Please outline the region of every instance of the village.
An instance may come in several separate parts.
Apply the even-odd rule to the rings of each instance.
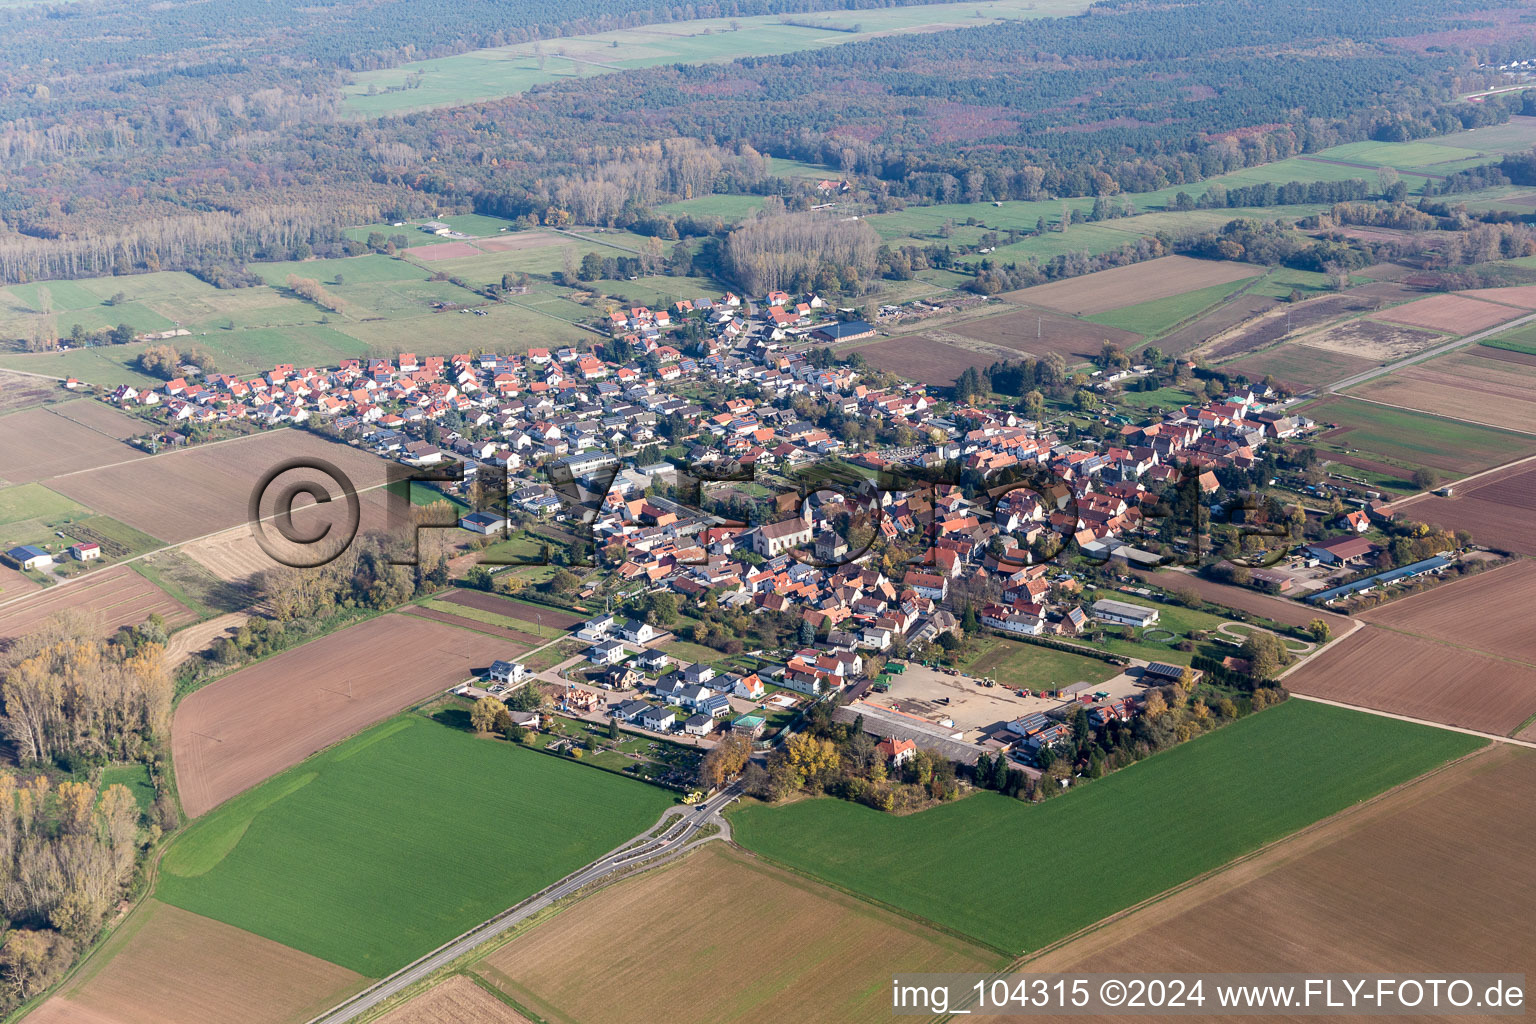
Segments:
[[[762,747],[813,702],[827,700],[887,745],[941,750],[960,764],[1003,752],[1031,771],[1079,705],[1099,719],[1129,720],[1150,689],[1201,678],[1172,648],[1199,638],[1207,667],[1241,675],[1246,661],[1204,639],[1238,648],[1243,635],[1159,628],[1159,606],[1170,598],[1134,578],[1191,550],[1170,529],[1169,499],[1182,492],[1219,513],[1230,482],[1256,469],[1266,445],[1304,437],[1317,426],[1263,388],[1248,388],[1137,423],[1106,419],[1096,438],[1009,410],[962,403],[836,357],[838,344],[873,334],[870,324],[830,309],[818,296],[772,292],[756,302],[731,294],[611,312],[600,347],[347,361],[332,370],[283,365],[252,379],[188,372],[154,390],[123,385],[103,398],[160,424],[153,445],[184,445],[194,425],[304,426],[434,475],[443,494],[469,503],[458,522],[494,573],[509,564],[489,555],[503,538],[584,540],[607,571],[597,590],[629,611],[592,618],[572,634],[584,647],[581,676],[543,674],[568,686],[558,710],[706,746],[725,733],[746,733]],[[1240,570],[1242,585],[1276,594],[1327,599],[1445,568],[1444,554],[1375,576],[1362,573],[1384,546],[1364,535],[1393,517],[1375,500],[1327,519],[1337,535],[1275,547],[1260,567]],[[741,640],[727,638],[715,648],[734,664],[676,663],[652,643],[666,625],[645,620],[651,597],[662,592],[712,615],[767,614],[798,622],[798,645],[744,663]],[[975,693],[952,694],[945,659],[964,637],[986,634],[1110,661],[1112,678],[1032,680],[1033,685],[1001,685],[978,672]],[[504,662],[471,695],[496,695],[525,681],[522,666]],[[1133,368],[1087,374],[1081,385],[1110,392]],[[1124,646],[1147,638],[1167,643],[1127,656]],[[1112,573],[1113,591],[1090,578],[1095,565]],[[1114,590],[1135,590],[1150,599],[1129,603]]]

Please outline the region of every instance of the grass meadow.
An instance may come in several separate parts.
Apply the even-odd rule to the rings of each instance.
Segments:
[[[368,976],[381,977],[649,828],[673,800],[662,790],[408,715],[393,719],[300,764],[229,802],[188,828],[163,858],[157,896],[166,902],[291,946]]]
[[[747,805],[731,814],[735,841],[766,857],[1013,953],[1034,950],[1483,745],[1479,738],[1294,699],[1035,806],[988,792],[902,818],[829,797],[779,806]]]
[[[1220,303],[1247,282],[1223,283],[1165,298],[1153,300],[1085,317],[1094,322],[1134,332],[1147,337],[1157,337],[1175,326]]]

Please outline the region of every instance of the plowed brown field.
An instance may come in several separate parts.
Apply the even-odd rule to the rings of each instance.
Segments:
[[[1360,618],[1383,627],[1440,640],[1504,658],[1516,659],[1536,666],[1536,628],[1532,628],[1531,609],[1536,606],[1536,561],[1522,560],[1366,611]]]
[[[52,407],[42,407],[0,416],[0,437],[5,440],[0,446],[0,482],[12,484],[30,482],[115,464],[123,461],[148,459],[148,453],[131,447],[98,430],[52,411]]]
[[[300,1024],[361,988],[366,980],[356,973],[253,934],[150,899],[100,950],[92,964],[26,1020],[37,1024]]]
[[[1477,971],[1529,973],[1529,951],[1536,947],[1536,921],[1528,858],[1536,836],[1536,752],[1501,748],[1482,752],[1354,810],[1347,811],[1200,882],[1035,958],[1021,969],[1030,972],[1312,972],[1325,971],[1404,974],[1443,971],[1448,963],[1475,965]],[[1083,1021],[1134,1023],[1148,1018],[1120,1015],[1077,1018]],[[1255,1019],[1214,1014],[1202,1019],[1225,1022]],[[1451,1022],[1470,1018],[1425,1016],[1415,1020]],[[1313,1018],[1273,1015],[1266,1020],[1299,1021]],[[1338,1020],[1381,1020],[1369,1017],[1334,1017]]]
[[[528,1020],[464,975],[455,975],[379,1018],[375,1024],[528,1024]]]
[[[1536,712],[1536,669],[1452,645],[1368,625],[1317,654],[1283,677],[1284,686],[1293,692],[1464,728],[1503,735],[1516,729]]]
[[[147,620],[151,614],[160,614],[172,629],[196,619],[195,614],[147,579],[126,566],[114,566],[24,597],[16,603],[0,608],[0,647],[38,628],[52,615],[65,611],[86,616],[94,633],[103,637],[113,634],[122,626],[135,626]]]
[[[1387,404],[1514,430],[1536,431],[1536,368],[1497,358],[1484,358],[1480,353],[1494,351],[1475,346],[1469,351],[1460,351],[1417,365],[1409,366],[1370,381],[1348,393]]]
[[[275,430],[232,441],[180,450],[133,463],[52,480],[49,486],[94,509],[174,544],[249,522],[250,497],[263,473],[292,457],[324,459],[347,475],[360,494],[364,530],[383,528],[385,517],[383,493],[370,490],[386,482],[389,463],[372,455],[300,430]],[[325,509],[309,514],[339,521],[344,506],[339,486],[314,473],[301,478],[322,483],[334,498]],[[276,487],[270,488],[261,515],[272,516],[275,497],[289,479],[286,474]],[[308,507],[310,499],[301,497],[295,506]],[[307,517],[300,527],[311,532]]]
[[[719,1021],[889,1022],[889,977],[895,971],[986,971],[1001,958],[971,944],[758,861],[718,843],[709,843],[680,860],[595,894],[489,955],[477,972],[539,1016],[572,1024],[714,1024]],[[687,892],[689,912],[657,915],[657,902]],[[593,973],[591,950],[607,949],[599,984]]]
[[[1105,340],[1128,350],[1142,339],[1132,332],[1040,309],[1025,308],[1014,312],[954,324],[949,329],[950,333],[1014,351],[1020,355],[1042,356],[1054,352],[1063,356],[1069,364],[1097,358]]]
[[[1342,633],[1352,621],[1347,617],[1260,592],[1249,588],[1229,585],[1195,575],[1167,570],[1152,572],[1137,570],[1135,575],[1164,588],[1191,588],[1204,600],[1267,618],[1283,625],[1306,627],[1314,619],[1322,619],[1334,634]]]
[[[1456,487],[1452,498],[1431,494],[1409,499],[1393,506],[1394,511],[1411,520],[1421,521],[1446,529],[1463,529],[1471,533],[1478,543],[1520,554],[1536,554],[1536,461],[1524,461],[1518,465],[1483,476],[1469,485]]]
[[[1454,294],[1439,294],[1416,300],[1376,314],[1375,319],[1461,334],[1469,334],[1523,316],[1522,309]]]
[[[179,704],[173,722],[173,753],[178,785],[186,815],[193,818],[308,756],[467,678],[517,649],[502,640],[409,615],[387,614],[303,645],[236,672],[192,694]]]
[[[1158,299],[1170,297],[1220,284],[1244,280],[1263,273],[1263,268],[1243,263],[1194,259],[1181,256],[1170,256],[1024,289],[1001,296],[1004,300],[1081,315],[1090,315]]]

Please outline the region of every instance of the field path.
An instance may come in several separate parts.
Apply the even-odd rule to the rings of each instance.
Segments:
[[[700,840],[729,839],[729,824],[720,812],[742,793],[738,782],[693,809],[685,809],[683,818],[655,836],[651,835],[679,810],[670,807],[654,827],[624,846],[614,850],[535,895],[470,930],[385,979],[313,1019],[309,1024],[339,1024],[362,1017],[385,1001],[514,928],[564,898],[586,888],[680,855],[705,827],[714,825],[719,831]]]

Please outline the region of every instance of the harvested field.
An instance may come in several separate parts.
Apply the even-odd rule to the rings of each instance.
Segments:
[[[1484,358],[1478,353],[1500,351],[1476,347],[1471,351],[1457,351],[1424,363],[1409,366],[1367,382],[1348,393],[1387,404],[1508,429],[1536,431],[1536,368],[1501,360]]]
[[[1468,290],[1461,293],[1466,296],[1536,311],[1536,285],[1520,285],[1511,287],[1476,289]]]
[[[1327,648],[1282,677],[1285,687],[1293,692],[1483,732],[1506,735],[1536,713],[1536,670],[1451,645],[1369,625]]]
[[[172,630],[191,621],[197,616],[149,580],[126,566],[112,566],[22,598],[17,602],[0,608],[0,648],[37,629],[51,616],[65,611],[88,617],[94,633],[103,637],[110,636],[123,626],[134,626],[146,621],[151,614],[160,614]]]
[[[5,437],[5,444],[0,446],[0,483],[25,483],[146,458],[149,454],[133,448],[91,427],[54,413],[49,406],[13,413],[0,417],[0,437]]]
[[[465,975],[455,975],[410,1000],[406,1003],[376,1019],[375,1024],[529,1024],[526,1019]]]
[[[458,627],[492,635],[524,648],[534,648],[545,642],[536,636],[506,627],[444,612],[435,609],[411,606],[403,610],[406,614]],[[515,652],[509,652],[505,657],[512,657]]]
[[[1425,297],[1377,314],[1376,319],[1444,331],[1460,335],[1472,333],[1521,316],[1521,310],[1512,307],[1454,294],[1441,294]]]
[[[1182,354],[1239,325],[1276,307],[1280,301],[1270,295],[1248,293],[1236,297],[1226,304],[1208,313],[1183,327],[1164,336],[1159,340],[1158,345],[1164,352],[1173,355]]]
[[[1410,356],[1445,340],[1441,334],[1362,318],[1345,322],[1308,337],[1305,343],[1310,347],[1343,354],[1377,363],[1384,363]]]
[[[192,694],[178,706],[173,723],[173,752],[178,785],[186,815],[195,817],[280,771],[414,703],[465,680],[509,651],[505,641],[411,616],[390,613],[343,630],[238,671]]]
[[[523,232],[516,234],[479,240],[476,244],[479,249],[488,252],[497,252],[520,251],[564,244],[566,240],[559,236],[538,232]]]
[[[38,1024],[287,1024],[301,1024],[363,987],[365,979],[352,971],[228,925],[150,899],[115,933],[91,964],[27,1019]]]
[[[921,335],[891,339],[857,349],[874,367],[923,384],[942,386],[951,385],[967,367],[982,369],[1002,360],[1003,355],[983,353],[949,345]]]
[[[1536,367],[1536,353],[1519,352],[1493,347],[1485,344],[1481,344],[1467,351],[1467,355],[1483,360],[1490,360],[1519,365]]]
[[[233,635],[251,616],[243,612],[233,612],[181,629],[172,635],[166,649],[166,658],[169,665],[174,668],[193,655],[206,650],[219,638]]]
[[[1014,312],[954,324],[949,330],[953,334],[1018,353],[1039,357],[1054,352],[1063,356],[1070,364],[1098,357],[1105,340],[1128,350],[1140,342],[1141,336],[1125,330],[1039,309],[1026,308]]]
[[[49,411],[108,436],[120,440],[147,434],[151,429],[149,424],[126,414],[111,406],[91,399],[82,399],[49,406]]]
[[[63,477],[51,482],[50,486],[94,509],[169,542],[179,543],[248,522],[250,496],[262,473],[288,459],[298,457],[318,458],[333,464],[349,476],[359,493],[384,484],[390,463],[364,452],[299,430],[288,429],[262,433],[236,440],[160,454],[147,461]],[[322,512],[305,514],[301,529],[316,530],[322,516],[341,529],[345,506],[338,486],[317,473],[286,474],[266,492],[274,497],[261,510],[264,517],[274,514],[270,502],[290,479],[318,481],[336,498]],[[382,528],[387,518],[382,493],[360,493],[364,531]],[[301,497],[295,507],[311,504],[310,499]]]
[[[1536,561],[1521,560],[1368,610],[1359,617],[1380,627],[1435,639],[1503,658],[1514,659],[1536,667],[1536,630],[1531,629],[1530,610],[1536,603]]]
[[[1310,391],[1354,375],[1375,365],[1374,361],[1295,342],[1291,342],[1220,364],[1224,371],[1246,374],[1250,379],[1261,380],[1266,376],[1271,376],[1294,391]]]
[[[710,1024],[722,1020],[885,1022],[890,1016],[887,981],[892,971],[983,971],[1000,966],[998,955],[713,842],[675,862],[597,893],[489,955],[477,972],[539,1016],[572,1024],[646,1024],[663,1019],[674,1024]],[[656,914],[657,902],[686,891],[694,905],[688,914]],[[604,985],[593,984],[589,951],[605,947]],[[740,970],[743,942],[772,954],[754,957],[750,970]]]
[[[0,565],[0,603],[8,602],[24,594],[29,593],[40,588],[42,585],[19,571],[8,566]]]
[[[1536,554],[1536,462],[1526,461],[1483,476],[1469,485],[1457,486],[1451,498],[1432,494],[1413,498],[1393,506],[1393,510],[1410,519],[1453,530],[1460,529],[1470,532],[1477,542],[1495,548],[1521,554]]]
[[[1209,359],[1223,359],[1251,352],[1289,336],[1299,334],[1352,314],[1377,310],[1382,303],[1381,299],[1363,294],[1357,289],[1351,292],[1308,299],[1298,303],[1282,303],[1272,306],[1268,311],[1221,334],[1214,335],[1200,348]]]
[[[475,256],[480,255],[482,250],[468,242],[457,241],[410,247],[401,251],[404,256],[428,262]]]
[[[278,564],[257,543],[252,526],[242,525],[228,531],[185,544],[178,550],[209,570],[213,575],[226,582],[242,585],[246,585],[259,573]]]
[[[1170,256],[1011,292],[999,296],[1006,301],[1042,307],[1079,315],[1095,314],[1156,299],[1165,298],[1223,283],[1237,282],[1263,273],[1263,268],[1243,263],[1194,259],[1182,256]]]
[[[531,623],[540,622],[544,625],[562,629],[567,629],[584,621],[583,617],[572,612],[545,606],[531,606],[520,601],[512,600],[487,593],[469,590],[455,590],[441,598],[446,602],[495,613]]]
[[[62,393],[59,382],[48,378],[0,370],[0,415],[45,403],[58,398]]]
[[[1194,972],[1258,971],[1279,972],[1331,971],[1369,973],[1422,973],[1442,970],[1447,954],[1489,972],[1526,972],[1536,940],[1536,914],[1532,914],[1528,852],[1536,838],[1536,753],[1502,747],[1484,751],[1290,838],[1195,885],[1086,934],[1024,965],[1028,972],[1155,972],[1168,969],[1170,955],[1176,955],[1180,970]],[[1130,1024],[1144,1017],[1105,1015],[1080,1019]],[[1212,1015],[1211,1020],[1236,1021],[1254,1018]],[[1302,1017],[1270,1016],[1271,1021],[1301,1021]]]
[[[1134,575],[1163,588],[1185,588],[1193,590],[1204,600],[1266,618],[1283,625],[1306,627],[1313,619],[1321,618],[1336,635],[1349,627],[1352,621],[1347,617],[1247,588],[1225,584],[1193,574],[1164,570],[1153,572],[1135,570]]]

